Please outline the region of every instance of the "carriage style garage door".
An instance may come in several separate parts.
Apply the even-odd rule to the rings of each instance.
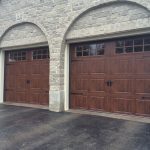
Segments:
[[[43,47],[45,48],[40,48],[36,49],[13,51],[9,51],[5,53],[5,100],[6,102],[25,103],[31,104],[48,105],[49,101],[49,55],[49,51],[47,47]]]
[[[83,109],[100,110],[110,112],[116,112],[147,115],[150,115],[150,36],[139,36],[141,37],[126,38],[118,40],[110,41],[103,41],[84,43],[74,44],[70,45],[71,54],[70,77],[70,108],[75,109]]]

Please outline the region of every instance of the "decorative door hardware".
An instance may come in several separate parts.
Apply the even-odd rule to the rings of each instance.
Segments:
[[[27,80],[26,83],[29,84],[30,84],[30,80]]]
[[[109,85],[111,87],[113,82],[110,80],[109,79],[106,83],[108,87]]]

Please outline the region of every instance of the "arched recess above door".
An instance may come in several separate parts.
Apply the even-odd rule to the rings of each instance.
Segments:
[[[124,1],[119,1],[117,2],[113,2],[103,5],[97,6],[88,10],[75,19],[75,20],[72,24],[67,32],[66,37],[67,40],[77,39],[81,39],[86,38],[95,37],[113,34],[122,33],[149,28],[150,24],[149,22],[150,16],[150,11],[141,5],[131,2],[127,1],[123,2]]]
[[[15,47],[19,47],[22,46],[26,47],[26,45],[36,45],[42,43],[47,43],[47,39],[45,35],[41,29],[35,24],[27,22],[23,22],[25,23],[20,23],[12,26],[6,30],[6,31],[1,38],[0,43],[0,48],[6,48],[11,47],[11,48]]]

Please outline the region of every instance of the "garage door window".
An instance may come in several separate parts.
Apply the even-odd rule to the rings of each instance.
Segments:
[[[146,38],[144,40],[144,51],[150,51],[150,37]]]
[[[116,53],[120,54],[123,53],[130,53],[139,52],[150,51],[150,37],[143,37],[139,38],[129,39],[116,41]]]
[[[104,55],[104,44],[85,44],[87,45],[83,44],[85,45],[76,46],[76,55],[77,57],[86,56],[95,56]]]
[[[26,51],[16,51],[12,52],[9,52],[9,56],[8,61],[10,62],[21,61],[26,60]]]
[[[39,50],[34,50],[32,51],[33,59],[33,60],[40,59],[45,59],[49,58],[49,50],[47,49],[37,49]]]
[[[134,52],[142,52],[143,51],[143,47],[144,43],[143,45],[144,41],[143,38],[138,38],[134,40]]]

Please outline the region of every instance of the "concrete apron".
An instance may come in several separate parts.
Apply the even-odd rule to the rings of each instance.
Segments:
[[[142,116],[131,115],[125,114],[112,113],[106,112],[95,111],[87,110],[75,109],[77,110],[71,109],[70,109],[67,111],[65,112],[71,112],[71,113],[87,115],[100,116],[111,118],[118,119],[126,120],[130,121],[139,122],[146,123],[150,123],[150,117]],[[48,106],[38,105],[29,104],[19,103],[15,103],[5,102],[2,104],[7,105],[18,106],[25,107],[29,107],[33,108],[42,109],[49,110],[49,107]]]
[[[68,112],[79,114],[87,114],[85,115],[89,114],[87,115],[101,116],[110,118],[119,119],[131,121],[138,122],[146,123],[150,123],[150,117],[146,116],[147,117],[143,116],[138,116],[134,115],[122,114],[115,113],[103,112],[99,112],[87,110],[81,110],[77,109],[77,110],[70,109]]]
[[[26,107],[35,108],[40,109],[49,110],[49,107],[48,106],[38,105],[31,104],[19,103],[15,103],[5,102],[2,104],[7,105],[17,106]]]

